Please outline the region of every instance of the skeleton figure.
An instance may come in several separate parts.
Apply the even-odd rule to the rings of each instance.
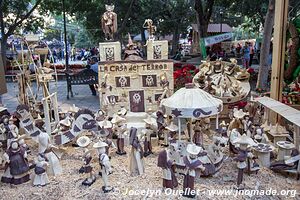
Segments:
[[[157,45],[153,46],[153,58],[156,59],[161,59],[162,55],[160,54],[162,53],[161,50],[161,45]]]
[[[113,61],[114,59],[114,48],[112,47],[108,48],[105,48],[105,53],[106,61]]]
[[[123,76],[121,76],[118,81],[119,82],[121,87],[125,87],[127,84],[127,79]]]
[[[113,12],[114,8],[114,5],[105,5],[106,9],[106,11],[102,16],[101,23],[103,32],[104,32],[106,40],[113,40],[114,38],[114,33],[116,33],[117,29],[117,14]]]
[[[164,73],[160,75],[160,85],[164,91],[163,90],[163,94],[159,97],[159,103],[163,98],[171,96],[171,92],[169,86],[170,83],[169,82],[167,78],[166,73]]]
[[[137,104],[139,104],[141,101],[141,97],[139,93],[135,93],[133,96],[133,102]]]
[[[143,28],[148,30],[149,36],[149,40],[154,40],[155,38],[154,33],[155,33],[157,29],[156,30],[156,26],[153,25],[153,21],[150,19],[146,19],[143,25]]]
[[[147,86],[151,86],[154,85],[154,81],[153,77],[149,75],[149,76],[146,77],[146,84]]]

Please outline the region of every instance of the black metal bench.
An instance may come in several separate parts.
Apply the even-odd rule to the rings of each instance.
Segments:
[[[91,69],[85,69],[75,74],[70,73],[66,73],[67,81],[67,86],[68,90],[67,99],[69,99],[69,93],[71,93],[71,97],[73,97],[72,85],[89,85],[98,84],[98,74],[94,71]]]

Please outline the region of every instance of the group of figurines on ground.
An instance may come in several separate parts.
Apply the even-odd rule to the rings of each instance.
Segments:
[[[89,110],[73,107],[67,112],[59,111],[60,119],[58,124],[53,125],[51,135],[46,134],[41,118],[33,119],[29,108],[24,105],[18,106],[15,113],[11,116],[5,115],[1,117],[0,133],[1,141],[0,164],[5,166],[1,181],[5,183],[20,184],[30,180],[30,170],[34,169],[35,174],[33,184],[39,186],[43,186],[49,183],[48,174],[56,176],[63,172],[58,159],[65,148],[61,145],[78,146],[83,150],[82,160],[83,164],[78,173],[87,173],[88,177],[81,183],[90,187],[96,180],[97,174],[93,173],[92,160],[92,151],[89,147],[91,143],[98,155],[98,161],[100,165],[100,175],[103,181],[103,191],[108,192],[114,189],[108,183],[109,174],[113,173],[110,163],[110,148],[116,148],[116,154],[121,156],[126,154],[125,147],[127,143],[132,147],[129,155],[131,176],[140,175],[145,172],[144,158],[153,153],[151,140],[155,137],[161,141],[165,149],[159,153],[157,166],[163,169],[163,188],[173,188],[177,187],[178,174],[184,174],[183,187],[186,192],[184,196],[193,197],[194,183],[196,177],[212,175],[220,169],[225,158],[222,150],[228,140],[230,152],[236,155],[237,166],[238,170],[237,188],[242,190],[243,172],[257,172],[259,167],[252,149],[258,143],[269,143],[263,128],[257,128],[253,122],[258,108],[251,101],[246,108],[248,113],[242,110],[234,109],[231,122],[227,124],[223,121],[220,125],[221,129],[217,132],[210,131],[210,118],[186,122],[186,131],[191,142],[178,140],[179,132],[178,127],[174,122],[175,116],[167,116],[160,110],[156,112],[149,112],[147,117],[143,120],[145,126],[141,128],[127,127],[127,110],[122,108],[110,118],[104,111],[100,110],[95,113]],[[37,152],[32,149],[25,143],[29,138],[38,143],[38,148]],[[214,142],[209,145],[204,145],[203,133]],[[274,169],[285,165],[281,163],[272,164]],[[32,161],[28,158],[28,153],[37,158]],[[113,141],[114,136],[116,140],[116,146]]]
[[[276,147],[269,139],[267,132],[274,132],[275,134],[279,134],[283,131],[279,131],[278,125],[274,126],[273,128],[265,124],[269,124],[266,120],[265,123],[261,124],[262,119],[255,119],[260,118],[264,115],[263,112],[263,108],[257,107],[259,106],[252,101],[249,101],[244,109],[248,112],[245,112],[241,109],[235,107],[232,111],[231,115],[231,122],[226,124],[224,120],[220,125],[221,127],[220,133],[224,136],[228,136],[228,141],[230,154],[235,156],[234,160],[237,162],[238,173],[237,184],[237,189],[241,189],[245,188],[242,185],[244,172],[250,174],[254,172],[256,173],[259,171],[260,167],[257,161],[257,152],[259,151],[270,152],[270,158],[266,159],[271,159],[275,158],[276,151]],[[298,149],[294,148],[291,152],[291,155],[287,155],[287,160],[291,158],[299,158],[292,161],[294,162],[288,164],[284,161],[275,161],[270,164],[270,169],[274,171],[279,171],[286,169],[296,169],[300,158]],[[288,133],[285,128],[286,127],[280,126],[284,131],[282,132]]]
[[[30,181],[30,170],[34,168],[33,186],[44,186],[49,183],[48,177],[47,173],[48,173],[54,176],[61,174],[62,171],[57,154],[55,152],[56,147],[51,144],[50,137],[47,133],[37,127],[33,121],[31,114],[24,111],[29,111],[28,107],[24,105],[19,105],[17,111],[12,115],[3,115],[0,120],[0,160],[0,166],[4,166],[4,173],[1,178],[1,182],[17,185]],[[31,139],[38,143],[38,148],[36,153],[34,154],[26,143],[27,139]],[[28,154],[33,154],[31,155],[36,158],[31,161],[28,158]],[[37,119],[36,124],[41,120]]]

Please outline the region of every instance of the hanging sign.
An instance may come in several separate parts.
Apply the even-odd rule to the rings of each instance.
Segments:
[[[226,33],[222,34],[209,37],[204,38],[205,46],[209,46],[215,44],[216,44],[229,39],[233,37],[233,35],[230,31],[229,33]]]

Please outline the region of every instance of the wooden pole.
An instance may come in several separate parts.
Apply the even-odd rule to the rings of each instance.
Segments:
[[[272,68],[271,85],[271,92],[270,97],[278,101],[282,101],[282,92],[284,77],[284,62],[285,56],[286,38],[287,22],[288,10],[289,0],[276,0],[275,3],[274,35],[273,42]],[[271,112],[269,118],[273,124],[280,120],[280,116],[273,112]]]
[[[0,57],[0,98],[1,100],[1,95],[7,93],[6,81],[5,76],[5,66],[3,64],[3,60],[1,54]],[[1,47],[1,43],[0,45],[0,55],[1,53],[2,49]],[[1,105],[1,101],[0,99],[0,103]]]

